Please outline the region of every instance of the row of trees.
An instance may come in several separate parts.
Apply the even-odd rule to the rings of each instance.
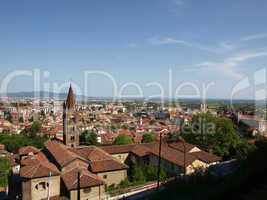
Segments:
[[[81,134],[80,139],[81,143],[87,145],[98,145],[97,134],[92,130],[86,130]],[[116,145],[126,145],[131,144],[133,143],[133,139],[129,136],[125,135],[120,135],[116,137],[114,143]],[[155,136],[151,133],[144,133],[142,137],[142,143],[150,143],[154,141],[155,140]]]

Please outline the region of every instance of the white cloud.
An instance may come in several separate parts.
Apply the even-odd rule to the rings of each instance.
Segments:
[[[228,41],[224,41],[220,43],[220,47],[224,48],[222,49],[232,50],[236,48],[236,47],[232,42]]]
[[[261,33],[259,34],[249,35],[242,38],[241,37],[241,41],[248,41],[262,39],[267,38],[267,33]]]
[[[181,45],[187,47],[194,48],[196,49],[218,54],[223,53],[226,51],[230,51],[236,48],[231,42],[227,41],[222,42],[217,44],[216,46],[212,46],[204,45],[196,43],[190,42],[184,40],[180,40],[175,38],[169,37],[152,37],[147,40],[149,44],[154,45]]]
[[[156,37],[148,39],[148,42],[153,45],[157,45],[172,44],[182,44],[182,45],[191,47],[192,45],[192,44],[183,40],[179,40],[169,37],[157,38]]]
[[[243,76],[242,75],[239,71],[238,73],[238,68],[241,63],[254,58],[258,57],[267,56],[267,51],[264,51],[260,52],[251,52],[238,54],[234,56],[226,58],[221,62],[218,62],[206,61],[202,63],[200,63],[196,65],[197,67],[201,67],[202,70],[215,70],[228,76],[238,80],[239,79]]]

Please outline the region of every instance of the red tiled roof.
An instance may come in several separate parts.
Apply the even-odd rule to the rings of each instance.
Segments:
[[[183,142],[179,141],[177,142],[173,142],[168,144],[169,146],[170,147],[178,150],[182,152],[184,152],[184,150],[186,149],[186,152],[190,152],[192,149],[196,147],[197,146],[187,143],[185,141],[183,145]],[[185,145],[185,149],[184,149],[184,144]]]
[[[192,152],[191,154],[200,160],[204,162],[209,164],[210,163],[218,162],[222,160],[221,158],[217,156],[204,151],[201,151],[197,152]]]
[[[20,169],[20,176],[24,178],[31,178],[29,179],[35,178],[48,177],[50,174],[51,172],[51,176],[55,176],[60,175],[60,172],[58,170],[56,166],[49,162],[39,162],[39,163],[31,165],[29,165],[25,166]]]
[[[28,146],[24,147],[21,147],[18,152],[19,152],[19,155],[27,155],[31,153],[35,154],[39,152],[40,151],[36,148],[32,146]]]
[[[40,151],[40,152],[35,155],[32,155],[28,156],[25,158],[21,160],[20,164],[25,166],[26,165],[32,165],[37,164],[41,162],[48,162],[48,160],[44,154],[42,154],[44,153]]]
[[[80,171],[80,188],[87,188],[89,187],[103,185],[104,183],[99,177],[91,173],[88,170],[82,169]],[[77,168],[67,172],[62,175],[62,179],[65,185],[68,190],[73,190],[77,189],[78,185],[78,174],[79,168],[78,170]]]
[[[125,145],[121,145],[105,146],[101,147],[102,149],[110,154],[130,153],[134,153],[136,155],[141,157],[149,154],[153,154],[154,156],[158,156],[159,152],[159,143],[152,143],[148,144],[143,144]],[[184,153],[183,147],[181,148],[180,144],[176,143],[169,145],[163,142],[162,147],[161,154],[162,158],[170,162],[178,165],[183,167],[184,165]],[[186,166],[190,165],[190,164],[196,160],[200,160],[206,163],[210,163],[219,161],[221,158],[203,151],[193,153],[189,153],[190,150],[196,146],[186,143]]]
[[[164,159],[170,162],[180,166],[183,167],[184,165],[184,153],[181,152],[172,148],[168,147],[168,145],[163,143],[162,146],[161,155],[162,159]],[[152,144],[146,144],[150,151],[153,155],[158,156],[159,154],[159,143],[154,143]],[[188,153],[186,153],[186,161],[185,165],[187,166],[191,164],[196,160],[196,158]]]
[[[141,146],[136,146],[132,148],[131,152],[140,157],[146,156],[146,155],[150,154],[150,151],[147,147],[143,146],[139,145]]]
[[[86,162],[86,160],[85,160],[76,154],[68,150],[66,146],[58,142],[54,141],[49,141],[45,143],[45,147],[54,158],[54,159],[60,167],[64,167],[67,164],[76,159],[78,159],[82,160]]]
[[[114,154],[127,153],[131,152],[132,149],[136,146],[138,145],[136,144],[131,144],[129,145],[113,145],[105,146],[101,146],[101,150],[102,149],[108,153],[110,154]]]
[[[74,149],[71,149],[71,152],[72,151],[85,159],[89,161],[89,165],[92,172],[95,173],[110,171],[127,169],[129,167],[126,165],[121,163],[110,155],[101,149],[97,147],[93,146],[88,146],[90,147],[82,147]]]
[[[0,150],[5,150],[5,145],[4,144],[0,144]]]

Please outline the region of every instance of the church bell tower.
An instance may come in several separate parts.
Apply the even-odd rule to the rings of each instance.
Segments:
[[[64,144],[70,147],[75,147],[79,146],[79,132],[77,128],[77,119],[76,102],[74,93],[71,84],[69,90],[68,95],[66,101],[64,101],[63,106],[63,136]]]

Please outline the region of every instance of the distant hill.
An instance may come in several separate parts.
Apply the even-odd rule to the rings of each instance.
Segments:
[[[57,93],[41,91],[42,92],[36,92],[36,95],[35,92],[31,91],[32,92],[18,92],[8,93],[7,92],[7,97],[16,98],[34,98],[35,96],[39,96],[41,98],[49,98],[62,99],[66,99],[67,95],[67,93]],[[87,97],[81,95],[77,95],[76,98],[78,99],[82,99]],[[2,97],[6,96],[1,94],[1,98]]]

